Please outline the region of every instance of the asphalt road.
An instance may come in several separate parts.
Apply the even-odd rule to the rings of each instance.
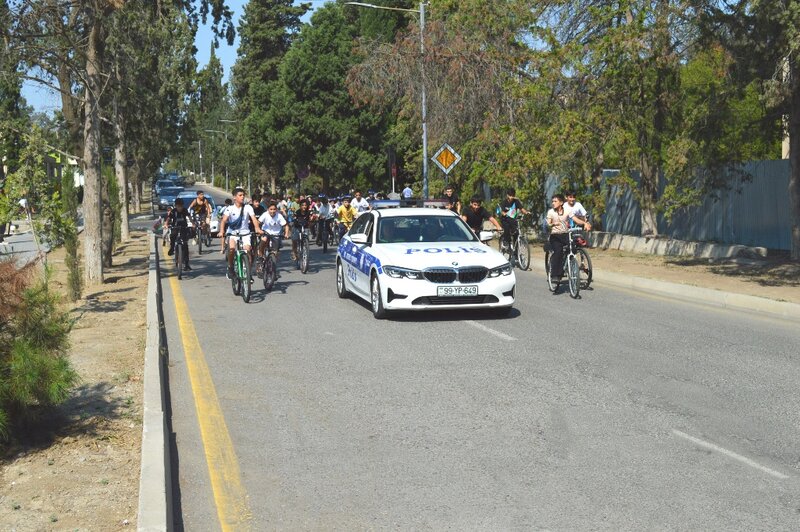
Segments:
[[[241,523],[252,529],[640,529],[751,529],[796,530],[800,521],[800,396],[799,329],[797,324],[668,300],[602,286],[583,292],[580,301],[548,293],[543,275],[519,271],[517,309],[505,320],[467,312],[409,314],[382,321],[374,320],[366,303],[335,297],[334,256],[313,248],[309,274],[291,269],[284,251],[280,279],[269,295],[258,282],[250,305],[232,294],[220,253],[206,252],[198,258],[192,248],[192,271],[178,283],[165,260],[164,301],[169,348],[172,421],[178,460],[175,470],[178,525],[188,530],[211,530]]]

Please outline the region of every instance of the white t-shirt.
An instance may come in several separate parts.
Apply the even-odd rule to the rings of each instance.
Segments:
[[[569,203],[565,203],[564,206],[565,210],[569,210],[573,216],[577,216],[582,219],[586,219],[587,212],[583,206],[580,202],[576,201],[574,205],[570,207]]]
[[[262,230],[272,236],[277,236],[281,234],[281,228],[285,226],[287,223],[283,216],[280,212],[277,212],[273,218],[267,211],[259,217],[259,222]]]
[[[243,209],[234,205],[227,206],[223,212],[223,217],[228,216],[226,227],[226,234],[230,234],[234,231],[241,234],[245,234],[250,232],[249,220],[251,216],[254,216],[254,212],[251,205],[244,205]],[[239,228],[232,229],[231,226],[235,227],[239,224],[240,212],[241,211],[243,219]]]
[[[317,213],[320,218],[324,219],[333,218],[333,210],[329,204],[325,202],[323,202],[318,205],[317,209]]]
[[[413,190],[411,188],[407,187],[404,190],[403,188],[402,194],[404,198],[411,198],[413,194]]]
[[[354,198],[351,202],[351,205],[355,207],[358,213],[360,214],[369,210],[369,203],[366,199],[362,197],[360,201]]]

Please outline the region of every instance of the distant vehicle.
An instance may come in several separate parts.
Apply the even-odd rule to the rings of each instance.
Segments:
[[[206,193],[205,198],[210,203],[211,209],[211,217],[209,226],[212,236],[216,236],[219,229],[219,216],[216,205],[213,198]],[[176,197],[183,199],[184,205],[188,208],[191,203],[197,198],[197,190],[184,190]]]
[[[159,196],[161,189],[168,187],[172,187],[174,186],[174,182],[172,180],[163,179],[156,181],[156,182],[154,186],[155,194]]]
[[[185,189],[182,187],[177,187],[174,186],[162,188],[159,197],[159,209],[164,210],[173,205],[176,198]]]

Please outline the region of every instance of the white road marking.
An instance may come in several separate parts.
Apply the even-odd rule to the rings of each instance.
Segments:
[[[331,336],[336,336],[335,333],[329,331],[325,331],[325,333],[323,334]]]
[[[516,341],[516,338],[510,336],[506,334],[486,326],[480,323],[473,320],[467,320],[466,323],[472,325],[472,326],[497,337],[507,341]]]
[[[743,463],[749,466],[759,470],[779,479],[787,479],[789,476],[762,465],[748,458],[714,444],[689,435],[678,430],[672,430],[673,434],[690,441],[700,446],[720,453]]]

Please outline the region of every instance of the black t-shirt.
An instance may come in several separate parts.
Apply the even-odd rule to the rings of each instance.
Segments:
[[[458,214],[457,205],[459,201],[459,196],[454,192],[449,198],[445,193],[442,198],[442,199],[450,204],[447,208],[452,211]]]
[[[309,227],[310,221],[313,214],[310,210],[304,211],[298,210],[294,212],[294,218],[293,223],[295,228]]]
[[[464,215],[466,218],[466,222],[475,232],[479,232],[482,228],[483,221],[488,220],[491,216],[489,212],[482,206],[476,211],[474,211],[471,206],[464,210]]]
[[[510,201],[507,199],[503,200],[500,204],[500,208],[501,212],[506,213],[512,218],[517,218],[521,213],[521,209],[524,207],[518,198],[514,198],[514,199]]]
[[[184,228],[188,227],[188,219],[189,213],[185,208],[181,213],[177,209],[173,209],[170,213],[168,217],[168,223],[170,228]]]

